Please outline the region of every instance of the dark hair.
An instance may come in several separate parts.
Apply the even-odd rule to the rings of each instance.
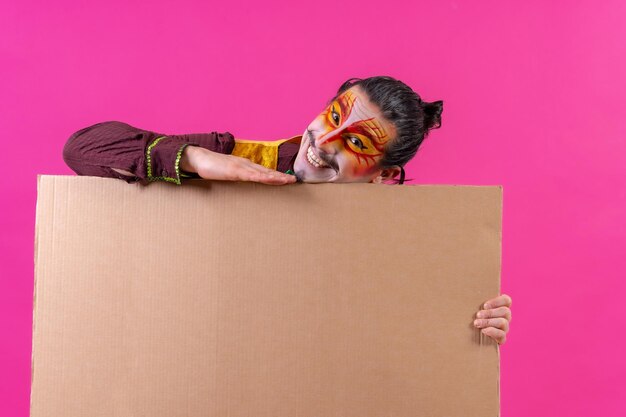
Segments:
[[[389,168],[395,165],[402,167],[413,158],[422,142],[431,129],[435,129],[441,127],[441,114],[443,110],[443,101],[427,102],[422,101],[419,95],[403,82],[388,76],[376,76],[363,79],[357,78],[352,78],[343,83],[335,96],[331,101],[335,99],[346,90],[357,85],[367,94],[371,102],[380,108],[384,117],[396,127],[397,137],[387,145],[383,158],[380,162],[380,167]]]

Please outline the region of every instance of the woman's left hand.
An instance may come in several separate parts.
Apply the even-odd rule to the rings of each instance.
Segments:
[[[495,340],[498,344],[502,345],[506,340],[506,335],[509,329],[511,318],[511,308],[512,300],[510,296],[503,294],[484,303],[484,309],[477,312],[476,316],[477,318],[474,322],[474,327],[481,329],[481,332]]]

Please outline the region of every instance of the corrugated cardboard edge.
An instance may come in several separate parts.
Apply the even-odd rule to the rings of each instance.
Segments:
[[[501,279],[502,281],[502,263],[503,255],[502,257],[503,250],[502,252],[503,220],[504,215],[503,210],[503,185],[497,186],[500,191],[500,199],[499,197],[500,206],[499,210],[500,216],[500,228],[499,239],[500,255],[499,257],[500,261],[500,265],[498,269],[500,275],[498,281],[498,294],[501,294],[502,288]],[[501,389],[501,367],[500,363],[501,359],[500,352],[500,346],[498,343],[496,347],[498,356],[497,365],[497,390],[498,412],[498,417],[502,416],[501,415],[501,399],[500,395]]]
[[[40,203],[41,203],[40,199],[41,173],[37,177],[36,217],[34,239],[34,273],[33,296],[32,330],[31,339],[31,375],[29,401],[29,416],[32,409],[33,393],[34,376],[35,366],[34,362],[35,354],[35,340],[36,318],[37,289],[38,263],[39,233]]]
[[[496,387],[498,406],[498,412],[497,417],[501,417],[501,363],[500,365],[501,358],[500,345],[487,336],[483,335],[482,331],[478,331],[478,340],[480,345],[490,345],[495,344],[498,359],[497,362],[497,376]],[[503,212],[503,185],[481,185],[476,187],[494,187],[498,189],[500,194],[499,203],[500,222],[499,235],[498,237],[500,250],[499,259],[499,266],[498,289],[497,293],[501,295],[502,287],[501,285],[502,263],[503,220],[504,213]],[[471,185],[457,185],[455,186],[470,187],[474,187]],[[479,308],[480,309],[484,308],[483,307],[482,303]]]
[[[52,198],[54,198],[54,192],[57,175],[49,175],[37,174],[37,181],[36,212],[34,240],[34,260],[33,303],[31,349],[31,377],[29,401],[29,416],[31,412],[33,401],[33,392],[35,372],[35,340],[37,316],[37,300],[38,280],[39,270],[38,265],[40,242],[40,232],[42,211],[42,197],[41,193],[43,181],[52,182]],[[51,215],[54,217],[54,213]]]

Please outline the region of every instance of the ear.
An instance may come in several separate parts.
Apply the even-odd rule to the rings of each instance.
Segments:
[[[381,183],[381,182],[393,179],[401,173],[401,168],[398,166],[392,166],[394,167],[384,169],[380,171],[379,175],[372,180],[371,182],[376,183]]]

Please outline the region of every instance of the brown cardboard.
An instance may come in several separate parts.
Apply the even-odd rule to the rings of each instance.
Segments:
[[[38,183],[31,417],[116,416],[306,417],[333,416],[385,417],[394,416],[499,416],[499,353],[497,344],[472,327],[473,318],[483,302],[499,294],[502,187],[493,186],[397,186],[370,184],[299,184],[277,187],[256,184],[189,181],[180,187],[158,182],[142,188],[117,180],[92,177],[39,176]]]

